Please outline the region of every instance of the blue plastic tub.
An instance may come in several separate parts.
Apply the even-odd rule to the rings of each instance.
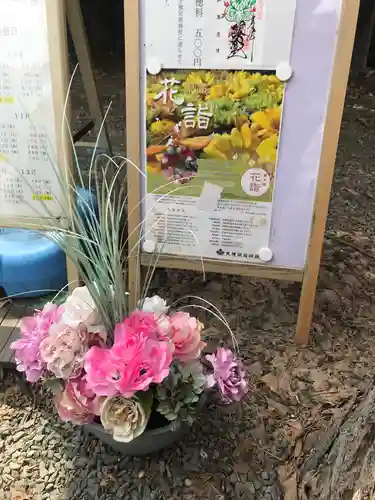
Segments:
[[[22,297],[29,297],[42,296],[61,289],[67,284],[66,258],[64,253],[51,241],[37,232],[23,229],[7,229],[0,229],[0,286],[4,289],[6,297],[18,294]]]
[[[34,297],[47,295],[66,286],[67,282],[66,257],[63,251],[47,238],[39,233],[31,230],[0,228],[0,289],[3,288],[6,296],[18,295],[20,297]],[[92,223],[96,221],[98,210],[96,197],[86,189],[78,188],[77,206],[81,218],[91,218]]]

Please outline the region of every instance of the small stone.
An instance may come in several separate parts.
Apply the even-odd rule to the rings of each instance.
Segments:
[[[255,488],[254,484],[252,482],[248,482],[243,485],[247,487],[245,488],[250,492],[248,493],[255,494],[256,489]]]
[[[146,475],[144,474],[146,474],[144,470],[140,470],[138,474],[138,478],[141,479]]]
[[[263,473],[262,471],[262,478],[266,481],[270,480],[269,479],[269,475],[268,472],[264,471]]]
[[[76,461],[75,463],[77,468],[83,468],[87,466],[89,462],[89,461],[88,457],[79,457]]]
[[[184,484],[187,487],[191,487],[193,483],[191,480],[192,479],[186,478],[185,477]]]
[[[10,469],[15,470],[19,470],[21,468],[21,464],[16,462],[10,462],[9,465]]]
[[[109,455],[105,454],[103,458],[103,463],[106,465],[113,465],[117,463],[118,463],[118,457],[115,455]],[[99,466],[98,467],[99,469]]]
[[[262,486],[261,482],[256,479],[254,479],[253,482],[255,489],[258,490],[262,488]]]
[[[48,473],[45,465],[44,462],[40,462],[39,465],[39,475],[42,480]]]
[[[67,461],[65,464],[66,468],[70,470],[74,470],[75,468],[75,466],[73,462],[71,461]]]
[[[229,480],[231,484],[234,484],[238,482],[238,477],[236,473],[234,472],[230,475]]]
[[[20,439],[25,436],[25,432],[24,431],[20,431],[16,433],[12,436],[14,442],[19,440]]]

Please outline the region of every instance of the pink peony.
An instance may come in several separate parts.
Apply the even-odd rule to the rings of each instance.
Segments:
[[[116,326],[115,331],[115,339],[121,340],[122,336],[127,335],[127,331],[131,330],[135,336],[145,338],[152,338],[157,339],[158,333],[158,329],[157,316],[152,312],[147,312],[136,310],[129,315],[124,321]]]
[[[113,396],[118,392],[119,382],[123,374],[125,363],[115,355],[112,349],[105,349],[98,347],[93,347],[85,354],[84,368],[86,373],[86,377],[88,385],[96,394],[103,396]]]
[[[99,415],[103,399],[93,393],[88,386],[86,377],[70,380],[65,386],[64,390],[58,393],[54,399],[55,404],[60,417],[64,421],[69,421],[76,425],[91,423],[97,414]]]
[[[198,321],[195,317],[190,316],[190,314],[185,312],[178,312],[170,315],[171,339],[175,347],[174,357],[182,362],[184,362],[199,358],[202,350],[206,344],[201,339],[201,332],[203,328],[203,324]]]
[[[54,325],[50,328],[50,335],[43,340],[40,345],[40,351],[42,360],[46,363],[47,369],[53,373],[56,377],[64,379],[75,378],[79,376],[83,367],[84,356],[88,349],[88,334],[86,326],[82,323],[78,324],[75,328],[67,325],[58,323]]]
[[[16,351],[15,356],[18,371],[25,372],[27,380],[32,383],[36,382],[42,376],[45,369],[45,364],[41,358],[40,349],[40,345],[44,338],[48,337],[50,326],[57,322],[60,318],[63,312],[63,308],[51,303],[47,303],[44,307],[42,311],[37,311],[35,315],[23,318],[20,323],[21,338],[12,343],[10,347]]]
[[[149,387],[151,383],[160,383],[168,376],[172,359],[172,349],[169,342],[155,341],[149,338],[143,345],[142,350],[139,351],[135,357],[130,360],[124,369],[123,376],[118,382],[119,392],[125,397],[132,397],[138,391],[146,391]],[[121,352],[121,346],[118,346],[118,352]],[[127,357],[125,348],[123,357]]]
[[[114,345],[109,349],[91,348],[85,356],[85,368],[88,384],[95,393],[105,396],[114,396],[117,392],[126,397],[132,397],[136,391],[146,391],[152,383],[160,383],[169,373],[173,350],[173,346],[169,339],[163,340],[159,339],[156,320],[154,314],[138,311],[133,313],[123,322],[117,325],[115,329],[115,338]]]
[[[223,398],[226,403],[230,403],[236,401],[240,401],[246,393],[248,389],[247,382],[245,379],[245,373],[241,361],[236,359],[233,353],[230,349],[218,348],[216,354],[206,355],[206,359],[212,364],[214,372],[207,377],[208,386],[212,387],[217,383]]]

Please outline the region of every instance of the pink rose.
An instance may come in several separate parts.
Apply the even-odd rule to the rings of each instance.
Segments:
[[[99,415],[103,399],[93,393],[90,388],[89,388],[85,377],[71,380],[65,385],[64,390],[58,393],[54,399],[55,404],[60,417],[64,421],[69,421],[76,425],[86,424],[92,422],[96,415]]]
[[[53,373],[56,377],[64,379],[74,378],[80,375],[83,367],[84,356],[88,349],[88,334],[86,326],[81,322],[76,328],[62,324],[53,325],[50,329],[50,335],[43,340],[40,346],[41,358],[47,364],[47,369]]]
[[[40,379],[45,369],[45,364],[41,358],[40,349],[40,344],[48,335],[50,327],[60,319],[64,309],[52,303],[47,303],[41,311],[37,311],[34,316],[25,317],[21,320],[20,325],[21,338],[11,344],[10,348],[15,350],[15,357],[18,371],[25,372],[27,380],[32,383]]]
[[[190,316],[190,314],[185,312],[178,312],[170,315],[171,335],[171,339],[174,345],[174,358],[184,362],[199,358],[202,350],[206,344],[201,339],[201,332],[203,328],[203,324],[198,321],[195,317]]]

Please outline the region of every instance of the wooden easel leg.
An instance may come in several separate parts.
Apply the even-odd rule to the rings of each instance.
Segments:
[[[304,345],[308,344],[311,325],[314,306],[315,301],[317,280],[319,271],[319,262],[318,265],[314,270],[311,268],[306,270],[302,284],[296,330],[295,341],[297,344]]]
[[[67,276],[69,287],[68,286],[69,292],[73,292],[73,290],[79,286],[80,286],[79,279],[79,274],[77,268],[69,258],[67,258]]]
[[[126,80],[125,84],[126,106],[126,156],[132,163],[127,163],[128,213],[128,279],[129,305],[130,310],[135,309],[141,292],[141,269],[139,256],[141,217],[140,199],[141,193],[141,173],[133,166],[142,167],[141,152],[143,145],[141,139],[141,127],[145,126],[141,119],[141,99],[140,37],[140,0],[124,0],[125,44],[125,68]]]
[[[302,288],[295,341],[299,344],[307,344],[308,342],[314,304],[321,257],[332,182],[338,142],[346,92],[354,40],[359,4],[359,0],[343,0],[336,52],[332,75],[331,87],[327,110],[320,165],[316,190],[315,206],[310,236],[309,246]]]
[[[136,309],[138,302],[140,298],[141,288],[141,267],[138,259],[136,255],[129,257],[128,264],[128,269],[129,277],[128,275],[129,297],[129,312],[130,312]]]
[[[66,0],[66,8],[67,18],[79,64],[79,66],[87,98],[91,116],[95,123],[95,133],[98,134],[103,121],[104,115],[98,95],[93,71],[91,63],[91,58],[89,46],[80,4],[80,0]],[[106,149],[109,155],[113,157],[108,128],[105,122],[98,142],[99,146]]]

